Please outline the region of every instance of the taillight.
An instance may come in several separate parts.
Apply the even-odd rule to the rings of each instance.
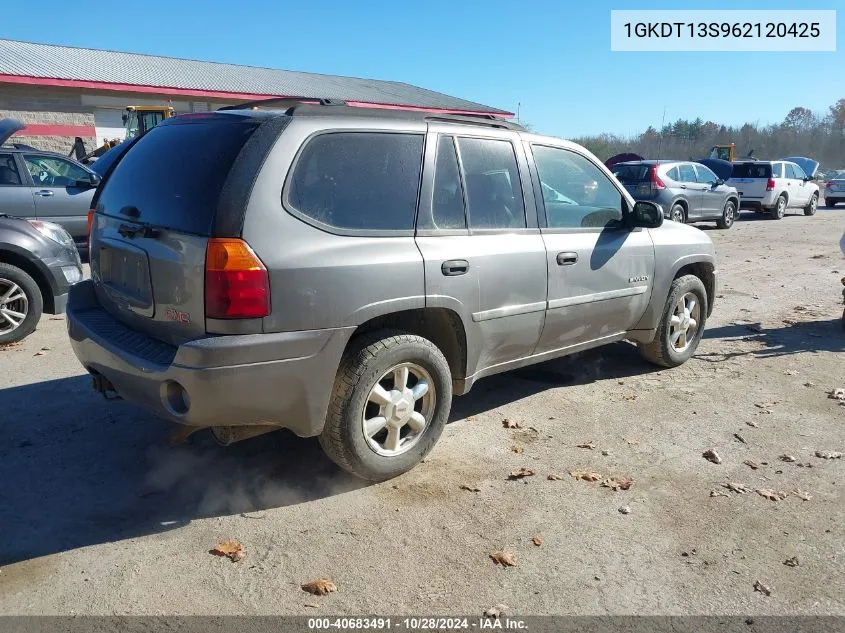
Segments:
[[[667,188],[662,181],[657,175],[656,166],[652,166],[650,170],[650,181],[652,189],[662,190]]]
[[[827,182],[825,185],[826,188],[832,188],[833,186],[833,182]]]
[[[769,178],[767,182],[766,189],[766,191],[773,191],[775,188],[775,182],[773,178]]]
[[[205,276],[205,302],[207,318],[222,319],[260,318],[270,315],[270,297],[269,278],[266,268],[247,243],[239,239],[212,238],[208,242],[206,255]]]
[[[91,247],[91,235],[93,222],[95,211],[94,209],[89,209],[87,213],[87,243],[89,254],[89,258],[91,255],[90,251]]]

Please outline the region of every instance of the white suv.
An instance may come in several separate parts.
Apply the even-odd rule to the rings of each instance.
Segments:
[[[740,196],[740,209],[752,209],[757,212],[769,214],[772,219],[782,219],[788,208],[802,208],[805,215],[814,215],[818,205],[819,187],[800,165],[789,160],[771,161],[749,161],[734,161],[732,175],[726,184],[736,188]]]

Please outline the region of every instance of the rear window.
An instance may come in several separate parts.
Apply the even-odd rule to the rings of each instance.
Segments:
[[[734,163],[732,170],[732,178],[765,178],[767,179],[772,177],[772,167],[770,163]]]
[[[649,173],[650,165],[644,164],[634,164],[630,165],[617,165],[613,170],[614,174],[621,183],[632,183],[645,182],[649,180]]]
[[[225,120],[220,115],[216,118],[156,126],[131,147],[106,181],[98,200],[97,211],[109,215],[124,214],[127,218],[147,224],[193,234],[208,235],[212,233],[215,213],[223,184],[239,153],[258,125],[258,121],[241,119]]]
[[[288,204],[299,213],[322,224],[344,230],[413,230],[421,168],[424,136],[420,134],[368,132],[323,133],[312,139],[303,149],[290,178],[287,197]]]

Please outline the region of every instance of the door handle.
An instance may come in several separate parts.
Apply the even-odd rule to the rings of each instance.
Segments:
[[[444,262],[441,267],[442,274],[445,276],[459,276],[467,273],[469,268],[469,263],[465,260],[449,260]]]
[[[686,189],[687,187],[687,186],[682,184],[681,186],[680,184],[680,188],[682,189]]]
[[[42,197],[51,197],[55,194],[51,191],[47,190],[40,190],[35,192],[35,195]]]
[[[562,252],[558,254],[556,260],[558,265],[564,266],[567,265],[572,265],[576,263],[578,259],[578,254],[574,252]]]

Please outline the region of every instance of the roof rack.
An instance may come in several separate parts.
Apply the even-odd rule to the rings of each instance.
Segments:
[[[247,109],[260,110],[266,108],[272,110],[282,110],[287,116],[318,116],[332,113],[323,107],[343,108],[345,114],[361,116],[373,116],[374,112],[380,116],[399,118],[418,117],[426,120],[474,124],[520,131],[525,131],[524,127],[491,113],[447,112],[433,112],[414,106],[395,106],[387,108],[373,104],[369,108],[364,105],[350,105],[344,100],[304,97],[282,97],[253,101],[219,108],[218,110],[243,110]]]

